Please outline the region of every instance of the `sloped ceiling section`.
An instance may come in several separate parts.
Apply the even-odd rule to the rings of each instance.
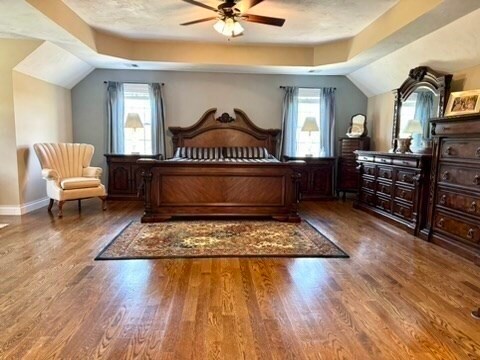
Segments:
[[[44,42],[21,62],[15,66],[14,70],[39,79],[69,89],[73,87],[93,70],[94,67],[73,55],[69,52],[54,44],[49,42]]]
[[[424,65],[429,66],[435,70],[447,73],[454,73],[480,64],[480,9],[469,14],[432,33],[431,33],[412,43],[379,59],[364,67],[351,73],[347,77],[369,97],[388,92],[401,86],[408,75],[409,70],[417,66]]]

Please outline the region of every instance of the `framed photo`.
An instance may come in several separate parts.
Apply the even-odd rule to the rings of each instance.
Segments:
[[[480,90],[474,90],[470,91],[455,92],[451,93],[449,99],[445,112],[445,116],[450,116],[467,114],[478,113],[480,112]]]

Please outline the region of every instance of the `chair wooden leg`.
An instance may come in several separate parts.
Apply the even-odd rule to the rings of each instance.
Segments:
[[[65,203],[65,201],[58,201],[59,214],[58,215],[59,218],[63,217],[63,206]]]
[[[81,201],[79,198],[78,203],[78,210],[81,211]]]
[[[107,208],[106,205],[106,201],[107,197],[105,196],[101,196],[99,197],[102,201],[102,209],[104,212]]]
[[[48,212],[51,212],[54,202],[54,199],[50,199],[48,207]]]

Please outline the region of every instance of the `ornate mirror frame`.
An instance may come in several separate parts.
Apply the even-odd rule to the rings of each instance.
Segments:
[[[443,116],[450,91],[450,87],[453,75],[440,73],[426,66],[420,66],[410,70],[409,76],[400,87],[394,91],[395,96],[394,113],[392,135],[392,147],[395,152],[397,145],[397,139],[399,134],[400,126],[401,109],[403,104],[415,90],[421,87],[427,87],[439,96],[439,116]]]

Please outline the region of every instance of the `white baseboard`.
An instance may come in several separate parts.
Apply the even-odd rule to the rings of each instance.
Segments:
[[[25,214],[46,206],[47,206],[49,202],[49,197],[41,199],[26,203],[16,206],[4,206],[0,205],[0,215],[15,215],[17,216]]]

